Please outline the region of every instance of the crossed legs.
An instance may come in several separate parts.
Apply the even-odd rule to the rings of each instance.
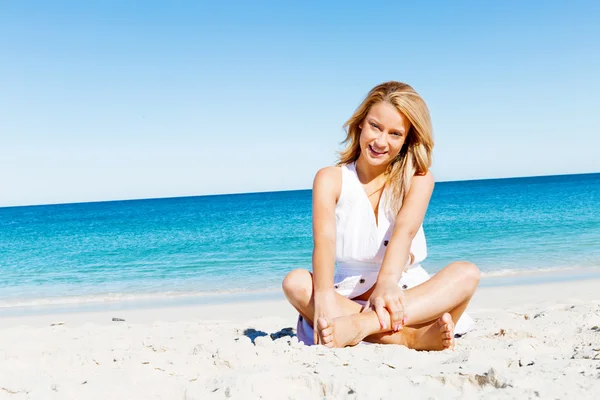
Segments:
[[[290,272],[284,280],[282,286],[287,299],[312,326],[319,330],[326,346],[331,347],[343,347],[356,344],[363,340],[377,343],[400,344],[420,350],[439,350],[453,346],[453,337],[454,321],[457,321],[465,310],[479,282],[479,271],[475,265],[467,262],[455,262],[446,267],[424,283],[405,291],[404,310],[407,320],[403,329],[398,332],[382,329],[374,311],[361,312],[361,305],[336,293],[335,299],[345,315],[333,320],[319,319],[316,324],[312,320],[314,313],[313,285],[311,272],[300,269]]]

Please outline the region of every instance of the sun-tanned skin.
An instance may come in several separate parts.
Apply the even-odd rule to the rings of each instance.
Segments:
[[[454,347],[454,324],[464,312],[479,282],[479,269],[469,262],[457,262],[450,264],[424,283],[404,291],[398,287],[406,260],[410,259],[410,246],[423,221],[434,186],[434,178],[429,170],[431,149],[433,145],[428,111],[416,93],[409,86],[395,82],[388,82],[373,89],[351,119],[348,132],[351,143],[344,164],[354,162],[357,176],[372,206],[376,224],[378,224],[378,208],[384,185],[394,185],[400,180],[406,184],[394,222],[394,227],[380,267],[376,283],[369,291],[354,299],[345,298],[333,289],[334,267],[336,252],[336,220],[335,211],[342,187],[341,167],[326,167],[317,173],[313,187],[313,273],[301,269],[290,272],[283,281],[283,289],[287,298],[305,320],[315,328],[315,343],[331,347],[353,346],[363,340],[378,343],[394,343],[421,350],[441,350]],[[389,180],[390,166],[405,168],[400,160],[407,160],[409,156],[413,166],[419,164],[420,172],[411,172],[410,184],[405,182],[402,174],[394,176],[394,180]],[[375,93],[382,93],[386,100],[369,101],[370,96],[379,96]],[[366,301],[364,308],[356,300]]]
[[[327,347],[339,347],[354,346],[369,337],[374,330],[379,330],[379,320],[373,311],[329,320],[319,317],[318,327],[323,339],[323,344]],[[450,313],[444,313],[435,323],[419,328],[404,327],[394,338],[390,337],[389,344],[399,344],[416,350],[441,350],[453,347],[454,324]],[[379,338],[372,336],[371,341],[377,343],[384,342]]]
[[[331,319],[324,318],[317,322],[317,329],[320,333],[325,347],[342,347],[354,345],[363,340],[376,343],[404,345],[417,350],[440,350],[454,347],[454,321],[458,320],[466,308],[479,281],[479,272],[476,266],[467,262],[454,262],[422,284],[405,291],[405,308],[407,317],[405,325],[400,331],[394,332],[389,329],[382,329],[376,314],[371,310],[362,313],[362,305],[335,292],[335,301],[342,311],[342,316]],[[298,269],[288,273],[283,283],[284,292],[288,300],[309,323],[314,326],[312,319],[314,311],[314,299],[312,287],[312,275],[309,271]],[[436,301],[436,297],[459,305],[448,312],[444,311],[446,301]],[[368,293],[360,297],[365,297]]]

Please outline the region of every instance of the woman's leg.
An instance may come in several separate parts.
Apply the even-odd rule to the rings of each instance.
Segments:
[[[309,271],[302,269],[297,269],[290,272],[284,279],[282,286],[284,292],[289,302],[299,313],[315,330],[318,329],[313,321],[314,315],[313,282],[312,275]],[[363,306],[358,303],[341,295],[336,292],[335,297],[338,305],[344,316],[359,315]],[[361,326],[352,326],[354,320],[348,319],[348,325],[340,329],[340,333],[343,332],[347,335],[360,334],[362,331]],[[321,330],[321,336],[325,341],[324,345],[328,347],[336,347],[332,329]],[[395,334],[394,339],[394,343],[408,346],[408,329]],[[353,338],[347,338],[345,346],[336,346],[341,347],[357,344],[360,340],[354,343]]]
[[[288,300],[309,324],[314,327],[313,319],[314,313],[313,286],[312,275],[308,270],[298,269],[289,273],[284,280],[282,284],[283,290]],[[401,331],[394,334],[392,343],[399,344],[420,349],[424,348],[423,341],[415,339],[424,335],[420,332],[424,332],[433,324],[428,324],[421,327],[406,328]],[[335,297],[338,304],[345,316],[359,315],[362,307],[361,305],[347,298],[336,293]],[[355,342],[353,335],[362,333],[362,325],[351,326],[354,322],[361,323],[365,321],[348,319],[347,321],[348,325],[340,328],[338,334],[344,333],[350,337],[346,338],[344,346],[357,344],[360,340]],[[446,324],[441,331],[437,326],[437,334],[433,337],[427,336],[429,342],[436,342],[433,344],[426,344],[430,347],[434,346],[442,348],[449,347],[450,344],[445,345],[442,343],[450,333],[449,330],[453,329],[453,325]],[[325,327],[321,330],[326,342],[324,344],[329,347],[340,346],[334,339],[333,330]]]
[[[343,347],[364,339],[380,343],[390,343],[405,344],[412,348],[433,349],[439,346],[439,336],[441,332],[444,348],[447,343],[446,339],[453,327],[453,321],[458,321],[474,293],[479,281],[479,271],[474,264],[466,262],[456,262],[449,265],[426,282],[405,291],[404,310],[407,320],[405,328],[398,332],[393,332],[389,329],[382,330],[375,311],[370,311],[338,318],[332,321],[319,321],[319,328],[325,332],[331,331],[335,338],[335,345]]]
[[[405,304],[404,311],[407,318],[406,325],[412,326],[430,322],[438,318],[445,312],[450,313],[454,322],[458,320],[468,305],[479,283],[480,275],[479,269],[474,264],[467,262],[455,262],[450,264],[424,283],[405,291]]]
[[[308,271],[303,269],[296,269],[287,274],[282,284],[282,287],[287,299],[290,303],[310,325],[314,327],[313,319],[314,315],[313,282],[312,274]],[[339,307],[345,315],[351,315],[361,312],[361,305],[335,292],[335,298]]]
[[[318,323],[322,335],[327,339],[327,335],[332,337],[326,344],[332,343],[327,347],[341,347],[352,346],[362,341],[384,344],[394,344],[403,345],[409,348],[419,350],[442,350],[454,347],[454,325],[450,313],[445,313],[432,323],[415,327],[406,326],[398,332],[386,332],[374,334],[364,337],[371,331],[373,322],[379,323],[379,318],[375,315],[376,321],[372,321],[372,312],[369,319],[359,314],[334,319],[331,323],[321,318]]]

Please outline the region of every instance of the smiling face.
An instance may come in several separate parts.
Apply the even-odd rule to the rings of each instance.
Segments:
[[[388,102],[384,101],[373,105],[369,110],[365,118],[359,126],[361,130],[359,142],[360,146],[360,156],[372,166],[387,167],[394,159],[398,155],[404,144],[410,129],[411,124],[407,118]]]

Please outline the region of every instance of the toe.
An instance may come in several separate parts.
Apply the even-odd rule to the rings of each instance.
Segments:
[[[454,343],[452,339],[444,339],[442,342],[443,347],[446,349],[450,349],[454,347]]]
[[[444,324],[453,324],[452,317],[449,313],[444,313],[440,319]]]
[[[334,347],[334,340],[333,327],[329,320],[322,317],[318,319],[317,323],[322,342],[323,345],[327,347]]]
[[[328,335],[323,335],[322,338],[322,344],[326,347],[331,348],[335,347],[334,339],[334,335],[332,334]]]
[[[324,337],[331,336],[333,335],[333,331],[332,327],[328,327],[326,328],[321,330],[321,336]]]
[[[319,317],[317,321],[318,327],[321,331],[329,327],[330,324],[329,323],[327,319],[323,317]]]

